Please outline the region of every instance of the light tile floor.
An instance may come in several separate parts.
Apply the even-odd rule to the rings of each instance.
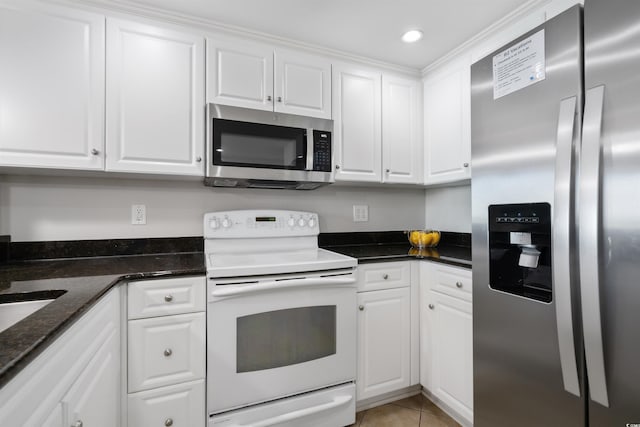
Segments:
[[[429,400],[420,394],[357,413],[355,424],[348,427],[460,427],[460,425]]]

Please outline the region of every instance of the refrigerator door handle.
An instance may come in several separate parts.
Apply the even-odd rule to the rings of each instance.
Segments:
[[[585,353],[587,372],[591,400],[609,408],[605,370],[601,320],[599,254],[600,239],[601,187],[601,154],[602,150],[601,135],[604,95],[604,86],[598,86],[587,90],[585,98],[585,102],[579,194],[578,236],[582,315]]]
[[[566,391],[577,396],[581,396],[579,383],[575,347],[572,311],[570,255],[571,247],[570,233],[572,194],[572,180],[574,136],[577,96],[561,100],[559,112],[556,145],[555,182],[553,217],[553,244],[552,249],[553,271],[553,290],[554,290],[559,349],[564,387]]]

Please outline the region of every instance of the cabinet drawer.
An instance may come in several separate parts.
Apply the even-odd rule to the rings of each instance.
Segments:
[[[168,425],[190,427],[205,427],[205,385],[204,380],[175,385],[128,395],[128,426],[164,426]]]
[[[470,301],[472,297],[472,277],[470,269],[458,268],[442,265],[434,264],[431,270],[432,276],[432,290]]]
[[[410,262],[392,262],[358,265],[358,292],[378,290],[405,287],[410,285]]]
[[[206,281],[204,276],[198,277],[186,277],[130,282],[128,286],[128,319],[134,319],[202,311],[206,310]]]
[[[205,378],[205,355],[206,351],[205,338],[205,313],[186,314],[128,321],[128,388],[130,393],[162,386]]]

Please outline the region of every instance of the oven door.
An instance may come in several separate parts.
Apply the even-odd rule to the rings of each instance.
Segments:
[[[210,279],[208,286],[207,329],[207,391],[208,413],[213,414],[318,389],[355,380],[356,368],[356,293],[354,272],[350,270],[347,274],[297,277],[286,276],[272,277],[246,284],[226,284]]]

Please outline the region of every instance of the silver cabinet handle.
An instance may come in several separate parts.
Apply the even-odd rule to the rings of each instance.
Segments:
[[[167,418],[164,423],[165,426],[168,427],[172,426],[173,425],[173,421],[172,418]]]
[[[364,305],[359,305],[359,307],[358,307],[360,311],[363,311],[364,309]]]
[[[463,283],[461,282],[456,282],[456,286],[457,288],[461,288],[463,287]]]
[[[435,308],[434,304],[428,304],[428,308],[432,310]]]
[[[78,420],[72,425],[70,426],[72,427],[83,427],[83,423],[82,420]]]
[[[174,298],[171,294],[167,294],[169,295],[165,295],[164,300],[167,302],[172,302]]]
[[[277,97],[277,102],[282,102],[282,97],[280,96]]]
[[[468,166],[469,168],[469,163],[465,162],[464,164],[463,162],[463,167],[467,168]]]
[[[272,96],[270,95],[267,96],[267,101],[272,101]]]
[[[340,169],[340,165],[335,165],[335,169],[338,170]]]
[[[388,274],[384,273],[386,274],[382,274],[384,275],[382,276],[384,280],[387,280],[389,278]]]
[[[200,162],[202,161],[202,157],[201,156],[197,156],[195,160],[197,161],[195,162]]]
[[[172,354],[172,350],[169,348],[168,348],[164,350],[164,356],[167,357],[171,356]]]
[[[599,86],[586,91],[583,127],[582,152],[578,200],[579,200],[578,246],[579,250],[579,267],[581,286],[581,299],[585,354],[587,373],[589,379],[590,399],[606,407],[609,406],[605,372],[601,317],[599,271],[600,216],[601,202],[600,197],[601,175],[600,165],[601,161],[601,133],[604,102],[604,86]]]
[[[390,169],[386,169],[386,171],[385,169],[386,173],[390,173]]]
[[[94,148],[92,149],[91,150],[91,154],[94,155],[94,156],[99,154],[99,150],[98,150]]]
[[[574,131],[577,99],[575,96],[561,101],[559,111],[556,141],[556,154],[554,191],[552,263],[552,286],[554,290],[559,350],[564,387],[566,391],[580,397],[580,390],[574,342],[571,293],[572,279],[570,269],[571,258],[570,253],[570,243],[572,238],[570,228],[570,224],[572,212],[571,204],[573,167],[572,154],[574,147]]]

